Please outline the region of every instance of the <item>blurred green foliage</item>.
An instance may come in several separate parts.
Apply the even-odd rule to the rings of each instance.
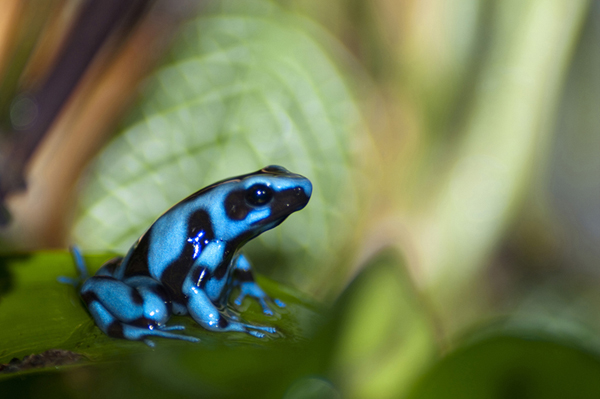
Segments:
[[[393,397],[414,381],[423,369],[439,354],[435,334],[434,326],[427,308],[411,281],[407,273],[403,272],[403,263],[397,254],[392,251],[384,251],[369,262],[365,267],[365,272],[357,277],[338,300],[332,323],[337,325],[335,335],[334,354],[331,360],[330,372],[343,391],[343,398],[375,397],[380,398]]]
[[[541,334],[539,330],[530,332],[523,330],[504,335],[500,334],[465,346],[445,358],[425,374],[407,397],[420,399],[447,398],[459,399],[466,398],[512,399],[563,398],[597,398],[600,394],[600,365],[598,353],[588,353],[584,348],[574,347],[571,340],[578,338],[562,339]]]
[[[66,254],[40,254],[2,258],[0,268],[0,362],[57,347],[84,353],[90,361],[83,366],[0,377],[0,390],[34,396],[49,392],[59,397],[131,396],[335,398],[598,398],[600,391],[599,247],[600,117],[597,108],[600,98],[600,4],[596,1],[543,0],[471,1],[304,1],[214,1],[183,25],[165,62],[147,81],[138,104],[87,174],[72,237],[87,250],[124,252],[163,210],[208,183],[277,163],[312,179],[315,189],[309,207],[247,247],[249,254],[261,272],[326,302],[315,304],[298,292],[263,278],[261,282],[291,305],[277,322],[285,337],[268,341],[206,333],[189,320],[176,320],[203,337],[200,345],[161,340],[154,351],[139,343],[108,339],[97,330],[71,288],[53,283],[56,276],[74,272]],[[263,321],[258,307],[252,302],[243,315]]]

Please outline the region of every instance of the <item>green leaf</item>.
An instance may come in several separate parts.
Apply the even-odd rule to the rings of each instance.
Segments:
[[[274,317],[265,316],[257,302],[247,298],[241,309],[243,318],[254,324],[271,325],[277,328],[278,336],[260,339],[241,333],[217,333],[204,330],[189,317],[173,317],[169,324],[180,324],[186,327],[185,334],[200,337],[201,343],[195,343],[155,338],[156,349],[152,349],[143,343],[111,338],[102,333],[95,325],[73,286],[58,283],[57,277],[61,275],[75,277],[75,267],[69,254],[65,252],[44,252],[35,254],[0,257],[0,357],[0,364],[6,364],[14,358],[20,359],[27,355],[42,353],[50,349],[59,349],[78,353],[94,363],[89,367],[108,373],[105,361],[116,360],[135,363],[132,367],[138,367],[147,378],[156,379],[165,362],[173,363],[168,367],[175,380],[178,373],[188,376],[196,370],[213,367],[210,372],[219,391],[219,382],[233,378],[232,369],[242,377],[257,374],[255,360],[243,360],[244,356],[264,357],[270,368],[283,367],[282,362],[289,363],[290,353],[307,352],[302,346],[321,322],[321,316],[317,311],[317,306],[304,299],[297,293],[259,276],[260,284],[269,294],[284,301],[287,307],[277,311]],[[111,256],[106,255],[85,257],[90,270],[95,270]],[[0,373],[0,380],[17,375]],[[217,365],[226,361],[235,363],[235,366]],[[285,356],[271,353],[272,351],[286,353]],[[212,359],[209,364],[197,359]],[[156,363],[156,367],[148,366],[145,362]],[[289,370],[292,375],[296,370],[295,366]],[[298,363],[298,368],[304,367],[304,363]]]
[[[497,332],[463,345],[440,361],[424,375],[408,397],[412,399],[441,398],[474,398],[507,399],[596,398],[600,397],[600,357],[598,351],[580,345],[578,336],[554,336],[540,329],[519,329],[511,331]]]
[[[122,132],[103,152],[93,167],[81,199],[81,211],[74,227],[73,240],[87,250],[112,250],[124,253],[158,216],[175,203],[206,185],[228,177],[250,172],[271,164],[279,164],[310,179],[314,186],[313,196],[307,208],[249,245],[250,258],[262,258],[257,267],[277,279],[285,279],[304,289],[321,283],[339,263],[341,249],[349,245],[357,220],[359,197],[357,190],[355,147],[362,128],[359,112],[343,79],[328,53],[341,53],[340,48],[321,30],[309,22],[284,11],[268,1],[225,1],[216,9],[204,10],[202,15],[186,23],[181,30],[166,64],[150,78],[144,95]]]
[[[338,384],[345,398],[393,398],[403,395],[424,370],[436,357],[438,351],[432,315],[428,313],[404,268],[405,263],[397,253],[391,250],[386,250],[374,257],[365,267],[340,298],[337,304],[332,328],[338,330],[330,336],[332,349],[331,370],[333,381]]]

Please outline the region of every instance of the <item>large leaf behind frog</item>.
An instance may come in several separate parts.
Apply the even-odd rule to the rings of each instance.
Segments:
[[[342,54],[327,34],[314,25],[267,2],[232,2],[220,2],[218,9],[205,10],[200,16],[187,22],[182,28],[167,62],[150,78],[144,95],[122,132],[103,152],[94,166],[81,200],[81,212],[75,224],[73,240],[85,250],[115,250],[124,253],[158,216],[176,202],[204,186],[220,179],[253,171],[270,164],[278,164],[308,177],[314,185],[313,196],[307,208],[249,246],[250,256],[256,261],[258,269],[308,290],[330,273],[338,262],[340,249],[348,245],[359,204],[355,172],[358,168],[353,153],[362,132],[358,111],[343,80],[323,46],[338,54]],[[273,261],[273,254],[284,254]]]

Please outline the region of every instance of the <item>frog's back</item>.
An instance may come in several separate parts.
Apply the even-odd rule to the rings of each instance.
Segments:
[[[169,283],[174,278],[182,281],[183,277],[178,279],[174,276],[184,276],[189,270],[194,259],[201,250],[201,244],[214,239],[211,219],[208,211],[202,207],[203,197],[197,195],[185,199],[159,217],[145,234],[136,243],[125,260],[128,261],[123,266],[123,273],[125,278],[139,275],[152,277],[157,280]]]

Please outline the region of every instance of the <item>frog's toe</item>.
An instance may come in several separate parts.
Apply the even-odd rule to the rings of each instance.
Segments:
[[[71,285],[74,287],[78,287],[81,282],[81,279],[79,278],[73,278],[65,276],[59,276],[58,278],[57,276],[57,281],[62,284]]]
[[[273,298],[273,302],[280,308],[285,308],[287,306],[284,302],[280,300],[275,298],[274,300]]]
[[[267,307],[263,307],[263,314],[267,315],[268,316],[272,316],[274,315],[273,311],[269,308]]]
[[[272,302],[279,308],[285,308],[286,304],[282,301],[276,298],[270,299],[272,298],[259,298],[258,300],[262,308],[265,315],[272,316],[274,315],[274,311],[272,307],[268,303],[265,299],[269,299],[271,303]]]
[[[128,325],[129,324],[122,324],[123,338],[134,340],[140,340],[144,341],[147,345],[152,346],[152,345],[145,341],[153,342],[148,339],[150,337],[160,337],[164,338],[173,339],[183,340],[191,342],[199,342],[200,340],[195,337],[171,333],[166,330],[158,328],[153,330],[146,328]]]
[[[249,330],[248,333],[249,334],[258,338],[264,338],[265,334],[261,332],[257,331]]]
[[[148,339],[144,339],[143,342],[148,346],[152,348],[156,347],[155,346],[155,344],[152,340]]]
[[[246,295],[242,293],[234,300],[234,304],[239,307],[240,306],[242,305],[243,301],[243,300]]]
[[[262,331],[262,332],[271,333],[271,334],[276,333],[276,329],[273,327],[266,326],[248,325],[248,328],[255,330]]]
[[[234,303],[237,307],[241,307],[245,298],[248,297],[254,297],[254,296],[247,292],[242,290],[235,300],[234,299]],[[257,296],[256,299],[259,299]]]
[[[264,330],[265,331],[269,333],[274,334],[277,332],[276,328],[272,327],[265,327]]]
[[[258,301],[262,308],[264,314],[269,316],[273,316],[273,311],[267,303],[264,298],[259,298]]]
[[[175,325],[169,326],[163,325],[158,328],[162,331],[178,331],[185,330],[185,326],[181,325]]]
[[[264,295],[265,296],[253,296],[257,301],[261,307],[264,315],[270,316],[274,316],[274,311],[269,304],[267,300],[271,300],[268,296]],[[234,304],[239,307],[241,306],[245,297],[250,295],[246,293],[242,293],[235,299]],[[285,307],[285,304],[281,301],[277,299],[272,300],[279,308]]]

